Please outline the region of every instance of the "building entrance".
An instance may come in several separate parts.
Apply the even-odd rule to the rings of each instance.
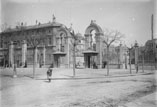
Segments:
[[[53,54],[54,56],[54,64],[53,62],[54,67],[59,68],[64,66],[65,64],[64,57],[65,59],[66,53],[61,52],[57,52]]]
[[[87,60],[88,62],[87,61],[88,65],[88,68],[90,68],[90,56],[86,57],[88,58]]]

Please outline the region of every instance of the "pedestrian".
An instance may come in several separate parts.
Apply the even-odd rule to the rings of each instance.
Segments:
[[[49,82],[51,82],[52,70],[50,67],[47,71],[47,78]]]

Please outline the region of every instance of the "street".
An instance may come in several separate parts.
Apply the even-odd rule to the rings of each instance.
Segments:
[[[5,69],[1,69],[0,75],[1,81],[0,91],[1,97],[1,107],[155,107],[156,105],[155,101],[156,101],[155,93],[156,93],[156,85],[155,75],[156,77],[155,71],[145,70],[145,72],[140,71],[137,75],[133,69],[133,74],[129,74],[129,70],[121,69],[110,69],[110,75],[106,76],[107,69],[76,69],[76,77],[72,77],[72,69],[53,69],[52,78],[51,82],[48,82],[46,74],[46,68],[36,68],[36,75],[35,79],[32,79],[32,68],[17,68],[17,78],[12,77],[13,73],[12,69],[7,68]]]

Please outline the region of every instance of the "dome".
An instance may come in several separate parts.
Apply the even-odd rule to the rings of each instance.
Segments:
[[[76,33],[76,37],[80,40],[82,40],[84,38],[81,33]]]

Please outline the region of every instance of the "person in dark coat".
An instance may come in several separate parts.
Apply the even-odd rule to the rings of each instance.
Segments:
[[[49,81],[50,82],[51,82],[52,70],[50,67],[47,72],[47,78]]]

